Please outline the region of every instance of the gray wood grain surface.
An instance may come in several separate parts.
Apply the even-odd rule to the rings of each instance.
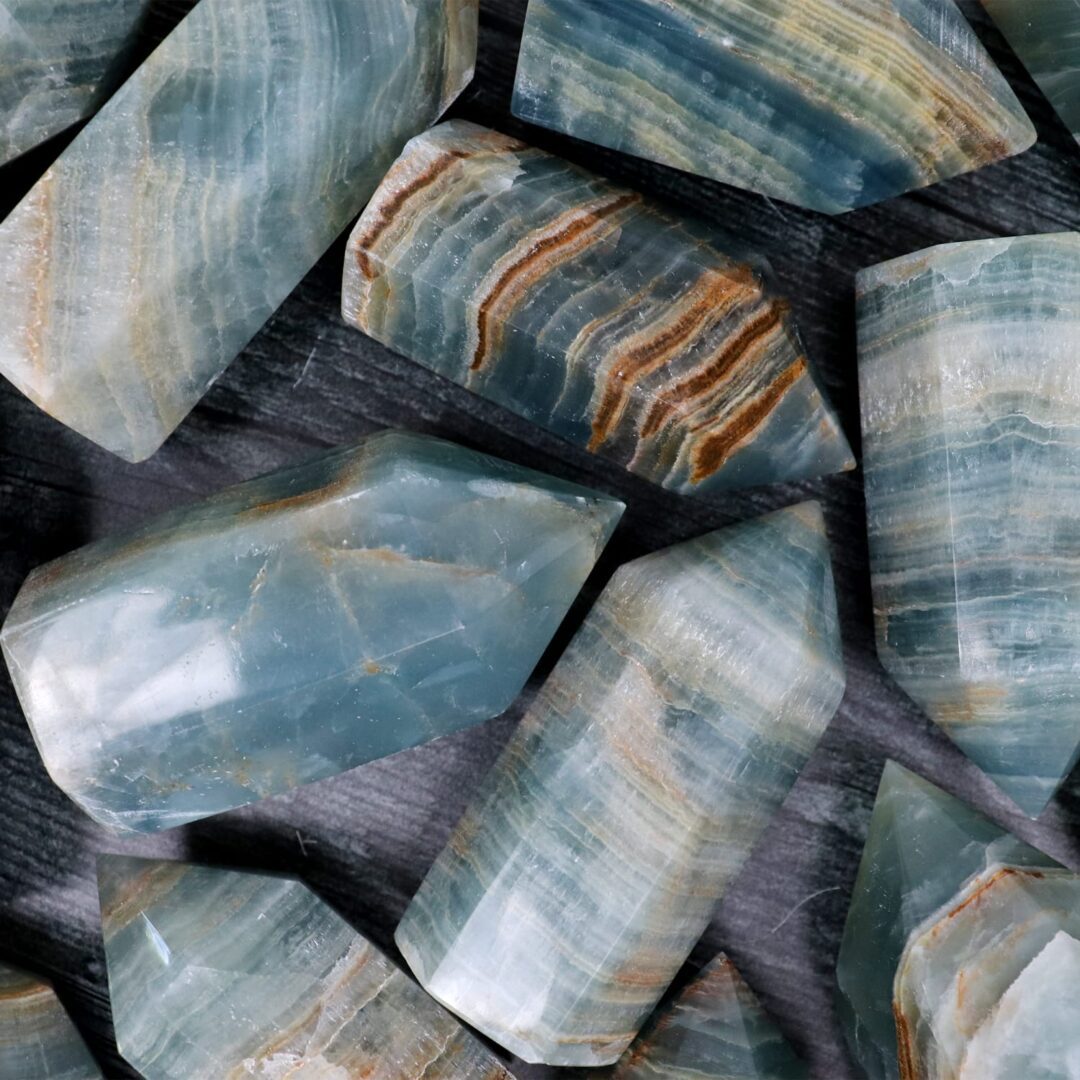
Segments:
[[[811,496],[825,504],[835,553],[849,687],[838,717],[691,960],[696,966],[724,947],[823,1080],[854,1077],[835,1023],[832,994],[835,954],[882,763],[889,755],[967,799],[1059,859],[1080,868],[1080,776],[1069,782],[1038,824],[1022,819],[889,681],[874,655],[860,474],[731,496],[710,504],[670,496],[585,455],[345,328],[338,313],[341,245],[336,245],[158,454],[142,465],[127,465],[51,421],[5,383],[0,388],[0,614],[4,614],[25,574],[42,561],[229,484],[388,425],[430,432],[615,493],[630,504],[622,527],[530,686],[535,688],[606,578],[621,561],[730,522]],[[136,1076],[117,1055],[112,1035],[94,881],[95,853],[118,850],[296,873],[377,943],[392,950],[392,929],[485,769],[507,737],[524,704],[486,725],[306,789],[151,839],[121,840],[92,824],[49,782],[5,675],[0,676],[0,956],[51,977],[110,1078]],[[710,220],[771,259],[853,441],[858,442],[852,285],[856,269],[934,243],[1080,226],[1080,150],[975,4],[968,6],[978,31],[1014,85],[1040,130],[1034,150],[971,176],[840,218],[828,219],[536,130],[527,136],[550,149]],[[508,108],[525,0],[484,0],[479,75],[452,113],[521,134]],[[0,212],[6,212],[61,148],[55,143],[0,172]],[[184,9],[185,0],[163,0],[164,23]],[[522,1078],[556,1073],[520,1066]]]

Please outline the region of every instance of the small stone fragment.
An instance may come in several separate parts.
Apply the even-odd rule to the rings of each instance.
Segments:
[[[844,685],[832,572],[820,509],[808,503],[717,532],[633,562],[618,570],[556,667],[404,915],[395,940],[429,993],[526,1061],[589,1067],[611,1064],[626,1050],[708,924],[714,907],[788,792],[840,702]]]
[[[0,644],[39,749],[54,781],[96,820],[115,828],[154,831],[190,822],[339,772],[495,716],[511,705],[570,607],[622,513],[622,504],[561,481],[429,437],[384,431],[359,444],[223,491],[205,502],[160,516],[129,536],[100,541],[34,571],[20,591],[0,635]]]
[[[432,1001],[388,959],[297,880],[166,862],[104,855],[98,862],[102,920],[112,1008],[120,1053],[149,1080],[242,1080],[249,1077],[329,1080],[512,1080],[500,1063],[451,1016]]]
[[[345,263],[342,307],[344,319],[390,347],[479,394],[655,483],[683,493],[706,495],[733,488],[810,478],[855,467],[849,446],[802,349],[787,302],[768,293],[757,270],[722,253],[715,233],[693,220],[681,219],[554,156],[470,123],[454,120],[414,139],[388,174],[352,234]]]

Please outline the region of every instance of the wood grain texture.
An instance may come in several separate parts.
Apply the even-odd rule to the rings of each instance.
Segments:
[[[821,1080],[854,1078],[832,1011],[833,965],[883,759],[889,754],[974,804],[1071,867],[1080,867],[1080,775],[1067,782],[1038,824],[1023,819],[882,672],[874,651],[860,473],[699,503],[664,492],[565,444],[345,328],[338,313],[343,242],[312,273],[159,453],[142,466],[125,465],[47,418],[6,384],[0,387],[0,614],[31,567],[81,544],[313,451],[391,424],[429,432],[617,494],[630,504],[623,525],[536,677],[542,677],[616,564],[709,529],[809,497],[823,499],[832,536],[849,681],[846,701],[787,803],[721,907],[694,959],[700,965],[725,948]],[[49,976],[111,1078],[136,1076],[117,1058],[110,1025],[94,876],[94,854],[106,850],[297,872],[360,930],[389,949],[393,927],[463,808],[471,790],[509,735],[523,705],[482,727],[280,798],[152,839],[120,842],[95,826],[49,782],[5,675],[0,702],[0,957]],[[964,5],[1039,128],[1040,143],[1026,154],[943,185],[839,218],[822,217],[536,130],[527,132],[535,143],[705,218],[771,259],[850,437],[857,443],[858,417],[854,350],[853,275],[862,267],[935,243],[1080,227],[1080,154],[1077,144],[975,4]],[[527,131],[508,111],[524,0],[483,0],[479,77],[452,113],[517,135]],[[0,173],[0,211],[5,213],[59,149],[55,143]],[[518,1080],[556,1074],[521,1067]]]

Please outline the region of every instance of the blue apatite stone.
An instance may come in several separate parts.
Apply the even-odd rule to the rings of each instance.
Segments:
[[[435,439],[390,432],[225,491],[203,503],[158,517],[131,535],[100,541],[33,572],[18,595],[0,635],[3,652],[38,746],[53,779],[95,819],[118,828],[152,831],[189,822],[344,770],[492,717],[509,707],[581,588],[622,512],[622,505],[578,487]]]
[[[408,963],[430,993],[476,1027],[528,1062],[589,1067],[613,1064],[630,1044],[709,922],[714,906],[787,794],[841,700],[844,684],[832,573],[823,522],[816,504],[803,504],[634,561],[617,571],[547,682],[405,913],[395,938]]]
[[[521,118],[590,141],[826,213],[838,213],[885,199],[967,172],[1030,147],[1037,134],[1011,90],[951,0],[530,0],[512,111]]]
[[[301,883],[291,879],[159,861],[105,855],[98,861],[102,924],[113,1018],[120,1052],[147,1080],[217,1080],[252,1077],[274,1080],[512,1080],[496,1058],[387,958]]]
[[[144,459],[156,450],[360,210],[408,139],[431,124],[471,79],[476,47],[477,0],[202,0],[70,145],[0,227],[0,373],[56,419],[132,462]],[[102,7],[83,0],[74,7]]]
[[[683,493],[706,495],[738,487],[809,478],[854,467],[850,448],[802,349],[787,302],[771,294],[757,270],[724,254],[715,235],[702,225],[679,218],[560,159],[490,130],[456,120],[415,138],[380,186],[351,236],[345,266],[342,309],[345,320],[441,374],[649,480]]]
[[[1075,478],[1080,471],[1080,234],[1064,234],[979,241],[930,249],[864,271],[858,278],[859,364],[871,568],[879,654],[886,669],[968,755],[1030,815],[1038,815],[1080,755],[1080,512]]]

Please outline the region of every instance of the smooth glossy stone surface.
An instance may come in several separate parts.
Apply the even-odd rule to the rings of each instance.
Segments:
[[[758,271],[723,254],[709,229],[651,206],[644,199],[518,140],[457,120],[414,139],[383,182],[352,234],[345,263],[342,313],[347,322],[444,376],[649,480],[683,493],[706,494],[731,488],[809,478],[854,467],[851,451],[804,355],[787,303],[769,294]]]
[[[840,948],[837,970],[839,991],[838,1006],[849,1049],[870,1080],[898,1080],[901,1076],[893,1001],[894,978],[910,934],[956,895],[970,878],[997,864],[1046,868],[1057,865],[1048,857],[1023,843],[963,803],[892,762],[886,765],[876,800]]]
[[[99,542],[33,571],[15,600],[0,640],[19,697],[51,777],[91,816],[113,827],[150,831],[172,827],[331,775],[497,715],[511,705],[579,591],[622,512],[622,504],[564,482],[429,437],[389,432],[225,491],[203,503],[155,518],[134,534]]]
[[[102,921],[113,1017],[121,1055],[150,1080],[399,1080],[509,1080],[509,1074],[487,1050],[388,959],[297,880],[180,864],[104,855],[99,862]]]
[[[404,915],[395,940],[428,992],[526,1061],[585,1066],[613,1064],[626,1049],[703,932],[714,907],[796,779],[842,697],[844,682],[832,575],[823,521],[817,504],[804,504],[638,559],[617,571],[541,691]]]
[[[1080,940],[1080,876],[1062,869],[1028,869],[1000,866],[989,867],[911,935],[899,968],[895,986],[895,1006],[903,1080],[1069,1080],[1080,1076]]]
[[[1029,148],[1037,134],[1014,95],[951,0],[637,0],[530,0],[513,104],[516,116],[577,137],[826,213],[841,213],[958,175]]]
[[[0,0],[0,164],[6,163],[91,114],[106,100],[138,35],[139,24],[151,11],[154,0],[109,0],[103,3],[92,0]]]
[[[864,271],[858,278],[859,366],[868,524],[878,650],[885,668],[972,759],[1030,815],[1037,816],[1080,756],[1080,502],[1077,498],[1080,441],[1080,234],[1064,234],[979,241],[930,249]]]
[[[137,462],[154,452],[363,206],[407,139],[430,124],[469,81],[475,54],[477,0],[203,0],[93,119],[0,227],[0,372],[49,414],[119,455]]]
[[[0,1076],[8,1080],[100,1080],[102,1075],[51,986],[45,981],[0,962]]]
[[[984,6],[1039,86],[1056,109],[1074,136],[1080,139],[1080,4],[1075,0],[981,0]]]

